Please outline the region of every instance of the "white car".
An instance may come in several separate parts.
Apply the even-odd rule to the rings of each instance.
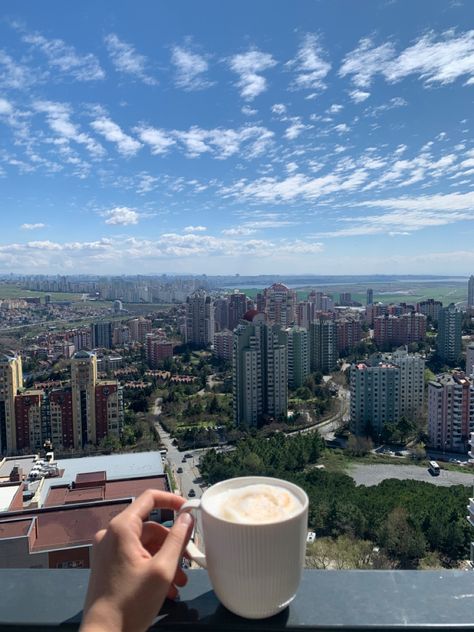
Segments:
[[[316,537],[316,533],[314,532],[308,532],[307,537],[307,543],[310,544],[314,543]]]

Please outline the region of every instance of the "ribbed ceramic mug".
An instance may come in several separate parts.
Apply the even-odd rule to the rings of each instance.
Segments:
[[[305,553],[308,511],[308,497],[302,489],[287,481],[266,477],[241,477],[227,480],[216,484],[205,491],[201,499],[190,500],[181,507],[179,513],[199,510],[202,515],[203,538],[206,552],[205,556],[191,541],[187,548],[188,555],[202,567],[207,568],[214,591],[222,604],[235,614],[248,618],[257,619],[269,617],[281,611],[294,599],[301,579]],[[217,516],[209,511],[209,500],[215,495],[225,491],[256,484],[267,484],[283,488],[293,493],[302,505],[298,513],[278,522],[255,524],[235,523]]]

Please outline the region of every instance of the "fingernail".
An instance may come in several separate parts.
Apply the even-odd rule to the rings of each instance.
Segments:
[[[191,526],[194,522],[194,520],[191,514],[187,512],[183,512],[183,513],[179,515],[176,521],[177,524],[182,525],[187,527]]]

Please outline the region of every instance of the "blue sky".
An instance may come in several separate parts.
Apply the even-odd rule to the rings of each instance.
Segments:
[[[174,1],[75,2],[3,1],[0,18],[0,272],[53,273],[293,273],[338,274],[406,273],[471,274],[474,269],[474,144],[472,135],[474,90],[474,5],[470,2],[441,0],[393,1],[306,0]]]

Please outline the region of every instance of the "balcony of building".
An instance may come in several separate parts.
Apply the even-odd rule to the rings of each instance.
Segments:
[[[181,592],[180,601],[165,603],[152,628],[164,631],[193,630],[224,630],[228,632],[244,630],[389,630],[396,629],[413,630],[437,628],[446,629],[474,629],[474,574],[470,571],[329,571],[305,570],[297,596],[289,608],[272,618],[261,621],[245,620],[231,614],[219,603],[213,592],[206,571],[190,570],[188,584]],[[80,624],[89,570],[1,569],[0,574],[0,630],[77,630]]]

